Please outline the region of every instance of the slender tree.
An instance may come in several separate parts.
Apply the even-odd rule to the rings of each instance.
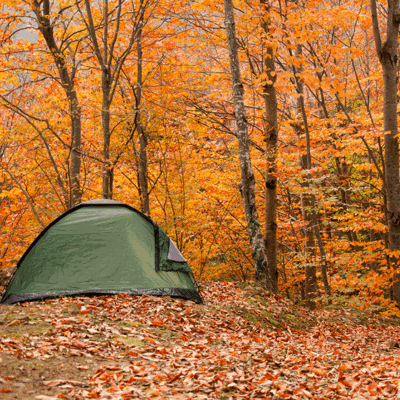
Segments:
[[[386,40],[382,43],[378,17],[376,0],[371,0],[370,5],[376,51],[383,70],[383,76],[384,86],[383,97],[384,107],[383,105],[385,156],[385,173],[387,200],[387,219],[389,234],[389,250],[400,251],[400,208],[399,153],[397,101],[398,45],[398,40],[400,20],[400,0],[388,0],[386,29],[387,29]],[[394,298],[400,307],[400,274],[397,273],[393,287],[393,292]],[[399,257],[391,257],[391,263],[393,268],[398,268],[399,264]]]
[[[264,35],[263,40],[266,40],[265,48],[265,53],[263,57],[263,67],[267,77],[263,86],[263,93],[265,108],[265,132],[267,163],[266,169],[265,196],[265,247],[272,284],[274,292],[278,290],[277,248],[277,168],[276,164],[277,154],[278,132],[278,111],[276,87],[275,88],[276,78],[274,48],[268,41],[270,24],[269,19],[270,5],[269,0],[261,0],[261,3],[264,7],[261,25]]]
[[[34,0],[31,4],[32,10],[36,18],[38,28],[43,37],[56,66],[60,80],[68,101],[71,121],[70,178],[70,193],[69,206],[72,207],[80,202],[82,194],[80,182],[81,162],[81,108],[75,85],[75,81],[78,65],[74,53],[79,46],[79,40],[72,36],[64,37],[62,43],[57,43],[54,31],[55,20],[51,16],[52,12],[51,8],[52,4],[49,0],[38,1]],[[59,10],[57,18],[59,18],[65,10]],[[72,61],[67,64],[67,58]]]
[[[267,262],[265,247],[256,204],[255,189],[255,181],[250,152],[248,129],[246,113],[244,101],[244,92],[241,77],[235,28],[235,23],[232,0],[224,0],[225,22],[228,44],[231,74],[232,88],[232,94],[235,111],[235,117],[237,128],[237,136],[239,144],[240,171],[241,173],[241,192],[244,209],[251,246],[254,265],[257,279],[264,282],[266,287],[271,290],[274,289]]]
[[[103,198],[111,199],[113,194],[113,174],[114,170],[110,156],[111,134],[111,107],[124,63],[131,53],[139,32],[143,28],[144,22],[144,14],[147,8],[150,7],[151,0],[140,0],[139,5],[136,10],[133,2],[130,9],[124,9],[127,3],[123,0],[117,0],[116,4],[107,0],[103,0],[102,15],[101,23],[95,19],[90,0],[85,0],[85,10],[82,9],[79,2],[76,3],[89,33],[90,42],[101,71],[102,108],[101,115],[103,134],[103,158],[102,181],[102,194]],[[120,28],[127,18],[130,23],[130,33],[127,41],[121,38],[121,33]]]
[[[135,93],[136,103],[135,121],[139,138],[140,147],[139,150],[139,187],[141,202],[141,206],[142,210],[146,215],[150,216],[149,190],[148,179],[147,147],[148,143],[147,133],[142,123],[141,110],[143,78],[143,60],[142,37],[142,27],[140,26],[138,30],[137,39],[137,88]]]

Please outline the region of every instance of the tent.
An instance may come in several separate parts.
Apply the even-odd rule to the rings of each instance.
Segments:
[[[17,268],[0,301],[5,304],[49,298],[65,295],[101,295],[123,293],[138,295],[144,294],[161,296],[165,295],[187,299],[203,303],[196,289],[194,277],[190,267],[174,243],[158,225],[139,211],[121,202],[110,200],[92,200],[80,204],[68,210],[47,226],[32,243],[17,264]]]

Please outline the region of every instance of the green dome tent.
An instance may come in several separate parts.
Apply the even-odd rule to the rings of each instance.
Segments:
[[[123,293],[138,295],[144,294],[161,296],[165,295],[187,299],[203,303],[195,287],[195,281],[191,268],[173,242],[159,226],[149,218],[135,209],[121,202],[109,200],[92,200],[77,205],[60,216],[44,229],[33,242],[18,262],[16,271],[0,301],[7,304],[32,300],[37,300],[65,295],[101,295]]]

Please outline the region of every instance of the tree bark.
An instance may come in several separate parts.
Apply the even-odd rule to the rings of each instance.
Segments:
[[[59,76],[67,98],[69,106],[71,122],[71,144],[70,167],[70,174],[69,185],[70,189],[69,204],[69,208],[81,202],[82,193],[80,183],[81,159],[81,110],[78,97],[75,88],[75,82],[76,66],[73,65],[70,72],[65,61],[65,56],[56,42],[52,25],[50,18],[50,0],[44,0],[41,2],[34,0],[32,4],[32,9],[36,17],[39,29],[43,37],[57,67]],[[42,4],[43,10],[41,8]]]
[[[102,197],[105,199],[112,199],[112,194],[113,190],[112,185],[112,169],[113,169],[110,158],[110,107],[109,98],[110,92],[109,77],[105,67],[102,76],[102,90],[103,94],[102,109],[101,115],[102,117],[103,139],[103,155],[102,178]]]
[[[142,124],[141,117],[142,84],[143,84],[142,74],[143,62],[142,41],[141,43],[142,35],[142,27],[140,27],[138,31],[137,42],[137,79],[136,102],[136,112],[135,116],[137,129],[139,137],[139,142],[140,146],[139,151],[139,165],[140,195],[142,212],[150,217],[149,195],[148,180],[147,147],[148,142],[147,138],[147,134]]]
[[[305,277],[305,297],[307,306],[313,310],[315,307],[315,298],[318,291],[318,285],[316,273],[316,249],[315,238],[317,239],[321,260],[321,273],[326,295],[331,297],[331,289],[328,281],[326,255],[319,229],[318,216],[317,218],[315,199],[313,195],[308,193],[302,193],[301,199],[302,216],[307,225],[305,229],[305,252],[306,256]],[[304,132],[306,137],[306,153],[300,157],[300,166],[307,171],[305,184],[303,184],[305,188],[309,189],[311,185],[311,172],[312,164],[310,135],[308,127],[308,121],[305,109],[304,98],[304,85],[302,79],[299,75],[301,68],[293,67],[294,78],[299,96],[297,100],[297,111],[301,116],[304,127],[304,130],[298,126],[296,130],[299,135]],[[296,51],[297,56],[302,54],[302,47],[299,45]]]
[[[102,110],[101,114],[102,118],[103,136],[103,157],[102,180],[102,197],[105,199],[112,199],[112,167],[110,157],[110,105],[111,101],[110,100],[112,80],[111,73],[111,63],[107,61],[112,54],[109,54],[108,31],[109,16],[108,11],[108,0],[105,0],[103,14],[104,18],[103,39],[104,46],[102,58],[97,57],[101,65],[102,75]],[[87,13],[91,21],[91,13],[89,4],[89,0],[86,0]],[[93,42],[96,35],[94,26],[90,30]],[[119,4],[119,9],[118,18],[121,11],[121,4]],[[97,54],[100,54],[100,49],[98,49]]]
[[[397,110],[397,84],[398,56],[398,37],[400,21],[400,0],[388,0],[387,19],[387,36],[385,42],[382,44],[379,28],[379,24],[377,12],[376,0],[370,0],[371,12],[376,50],[383,70],[384,90],[384,103],[383,112],[385,137],[384,135],[385,151],[385,173],[387,200],[387,217],[389,236],[389,250],[400,250],[400,195],[399,172],[399,152]],[[393,285],[393,297],[400,308],[400,275],[398,272]],[[399,257],[390,257],[390,263],[392,267],[398,268],[399,264]]]
[[[316,249],[314,236],[315,230],[314,205],[312,195],[308,193],[301,193],[301,205],[302,217],[306,224],[304,233],[305,235],[305,272],[304,293],[306,305],[311,309],[315,309],[315,300],[318,289],[318,286],[316,272]],[[308,132],[308,124],[304,106],[303,89],[303,85],[300,79],[296,78],[297,90],[301,97],[298,98],[297,104],[297,108],[302,117],[302,121],[304,125],[304,130],[298,124],[296,131],[298,136],[305,132]],[[311,170],[311,153],[309,143],[309,135],[307,135],[306,153],[301,155],[299,159],[300,166],[307,171]],[[302,186],[308,190],[310,189],[310,180],[311,176],[309,171],[307,172],[306,179]]]
[[[252,167],[250,152],[248,130],[246,114],[244,102],[244,93],[241,79],[239,62],[232,0],[224,0],[225,20],[230,61],[233,100],[235,111],[235,117],[237,128],[237,134],[239,145],[239,152],[241,179],[241,192],[247,224],[255,270],[256,279],[262,282],[268,290],[273,290],[272,283],[266,257],[265,246],[262,233],[256,204],[255,187],[255,179]]]
[[[263,66],[267,75],[267,80],[263,87],[263,94],[265,106],[265,116],[266,122],[265,127],[266,151],[267,158],[265,192],[265,246],[268,264],[273,290],[278,291],[277,247],[277,214],[276,210],[277,200],[277,169],[276,165],[278,132],[278,125],[277,100],[276,89],[274,85],[276,78],[274,50],[272,46],[267,46],[266,53],[263,59]],[[263,4],[265,9],[265,14],[260,23],[266,37],[269,33],[269,7],[268,0],[261,0],[261,4]]]
[[[142,28],[143,24],[145,7],[142,0],[139,1],[139,6],[136,15],[140,24],[134,25],[126,46],[120,54],[116,54],[117,43],[120,33],[120,28],[121,19],[123,14],[122,9],[124,3],[122,0],[118,0],[114,10],[109,12],[109,0],[104,0],[103,21],[102,19],[103,32],[99,41],[97,35],[98,28],[93,18],[90,0],[84,0],[86,12],[86,18],[78,1],[76,4],[86,25],[94,52],[102,72],[102,113],[101,111],[103,134],[103,150],[102,181],[102,196],[106,199],[112,199],[113,195],[113,173],[115,164],[110,159],[111,130],[110,125],[110,110],[115,92],[124,63],[130,53],[138,32],[138,27]],[[110,34],[110,21],[112,20],[114,27],[114,32]]]

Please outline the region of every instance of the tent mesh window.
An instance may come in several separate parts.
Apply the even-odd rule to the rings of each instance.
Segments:
[[[159,228],[158,236],[160,249],[159,254],[159,271],[176,271],[188,273],[191,277],[193,275],[191,269],[189,265],[178,249],[173,242],[161,228]]]

